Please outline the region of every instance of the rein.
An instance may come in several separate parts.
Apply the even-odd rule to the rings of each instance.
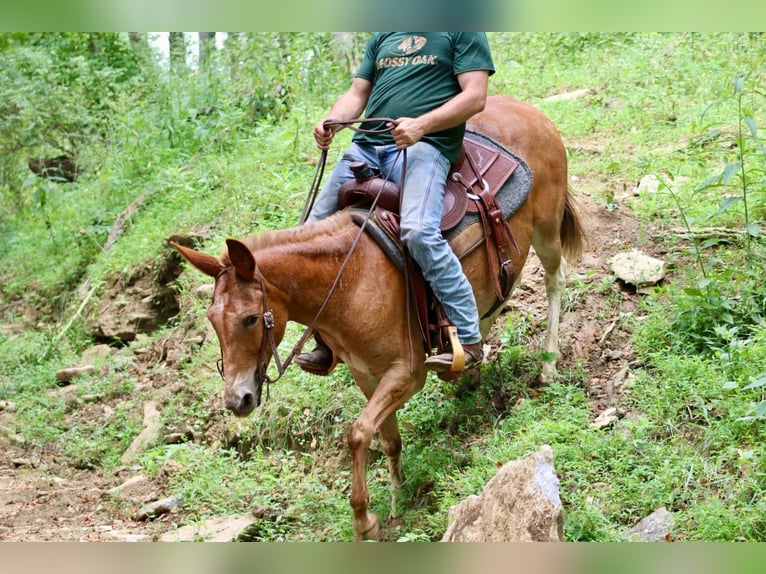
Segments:
[[[368,134],[376,134],[390,132],[396,126],[396,122],[393,118],[383,117],[373,117],[371,118],[361,118],[343,121],[330,119],[326,120],[323,124],[326,129],[333,126],[346,127],[357,133]],[[323,177],[327,158],[327,150],[322,150],[313,179],[302,213],[299,223],[300,225],[304,224],[314,204],[317,195],[320,189],[322,177]],[[387,127],[376,129],[370,129],[353,126],[355,124],[362,124],[368,122],[384,122],[392,124],[394,127]],[[406,166],[406,152],[405,155],[405,161],[404,166]]]
[[[374,211],[380,196],[379,191],[368,211],[367,216],[359,229],[331,287],[321,306],[301,337],[296,343],[285,360],[280,360],[273,332],[275,323],[273,314],[268,305],[268,300],[264,277],[256,268],[255,273],[258,278],[262,294],[263,322],[264,340],[262,341],[258,363],[254,377],[256,389],[259,395],[265,382],[267,386],[267,401],[269,397],[270,384],[275,383],[281,378],[289,365],[311,335],[315,325],[337,287]],[[394,119],[383,117],[376,117],[343,121],[329,120],[324,122],[325,127],[334,126],[348,127],[358,133],[382,133],[389,132],[397,125]],[[314,204],[324,173],[328,151],[323,149],[299,223],[304,224]],[[270,348],[279,374],[274,380],[267,375],[268,362],[265,358],[265,338],[268,338]],[[393,126],[377,129],[363,129],[352,125],[374,121],[389,123]],[[401,150],[402,160],[402,178],[401,187],[403,188],[406,169],[406,150]],[[217,361],[218,373],[224,378],[223,358]],[[398,156],[394,161],[394,167],[398,161]],[[408,315],[410,305],[406,304]]]

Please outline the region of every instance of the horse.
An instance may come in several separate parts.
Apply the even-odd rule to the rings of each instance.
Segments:
[[[396,412],[425,385],[427,371],[423,363],[427,353],[416,317],[406,306],[406,287],[403,276],[375,241],[360,230],[346,210],[324,220],[296,227],[259,233],[243,239],[228,238],[220,257],[172,244],[191,265],[215,280],[213,298],[206,314],[218,337],[223,365],[225,407],[238,417],[247,417],[259,403],[266,367],[273,356],[281,369],[275,347],[282,340],[288,320],[312,327],[345,364],[368,401],[348,431],[347,440],[352,462],[352,485],[350,499],[356,540],[378,539],[380,525],[377,516],[368,510],[370,502],[366,476],[366,459],[373,434],[378,431],[390,472],[392,516],[396,516],[396,494],[402,483],[402,443]],[[526,161],[533,174],[532,188],[526,200],[508,220],[517,248],[512,251],[513,268],[519,271],[513,286],[517,285],[531,245],[544,268],[548,310],[542,380],[553,376],[559,348],[558,333],[561,298],[565,283],[567,259],[579,258],[584,236],[567,178],[567,159],[562,139],[551,121],[535,107],[506,96],[490,96],[484,110],[471,118],[466,126],[493,139]],[[461,262],[473,289],[481,317],[496,305],[497,295],[493,289],[485,249],[476,249]],[[481,320],[481,334],[486,335],[499,310]]]

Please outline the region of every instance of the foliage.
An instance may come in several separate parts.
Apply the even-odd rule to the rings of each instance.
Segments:
[[[497,70],[490,88],[536,104],[550,116],[567,141],[573,187],[589,193],[612,211],[630,207],[661,233],[644,239],[669,253],[671,276],[631,315],[620,316],[634,331],[633,387],[621,394],[618,406],[624,416],[609,429],[590,429],[593,406],[586,365],[574,365],[543,389],[534,385],[541,356],[528,345],[543,327],[530,312],[509,310],[498,328],[497,358],[482,368],[480,385],[429,379],[424,390],[401,411],[405,477],[396,521],[389,516],[387,462],[375,442],[368,461],[371,497],[391,541],[439,540],[451,504],[480,490],[501,462],[531,454],[545,442],[553,447],[566,514],[564,529],[567,540],[624,540],[631,525],[662,504],[676,516],[678,537],[693,540],[764,540],[766,459],[763,455],[766,377],[766,288],[763,281],[763,219],[766,214],[762,37],[746,34],[490,33]],[[57,334],[82,299],[82,292],[161,258],[165,237],[195,229],[207,230],[206,251],[216,251],[226,237],[295,224],[317,159],[310,129],[350,81],[349,50],[359,50],[364,35],[352,35],[349,49],[327,34],[233,34],[205,66],[168,67],[156,54],[118,34],[4,34],[0,36],[0,303],[0,399],[16,403],[16,428],[31,449],[53,450],[80,467],[115,471],[122,452],[139,431],[144,389],[130,369],[136,348],[127,347],[96,376],[84,378],[68,399],[59,392],[54,373],[91,343],[88,329],[76,322],[65,338]],[[178,522],[194,522],[212,514],[268,509],[253,535],[256,540],[349,540],[351,536],[345,432],[364,404],[345,367],[326,380],[289,370],[256,418],[236,421],[213,408],[221,386],[213,367],[219,349],[210,339],[178,373],[184,390],[168,395],[162,413],[163,429],[191,429],[192,441],[157,446],[143,454],[138,463],[150,477],[176,465],[166,488],[181,497]],[[586,269],[572,278],[564,306],[573,312],[587,295],[604,300],[603,317],[616,315],[622,293],[612,280],[591,282]],[[28,158],[58,152],[74,153],[85,168],[75,182],[32,178],[27,169]],[[191,320],[204,326],[204,305],[192,295],[203,278],[189,272],[176,285]],[[664,182],[657,194],[624,198],[647,172]],[[136,208],[109,249],[104,246],[121,213],[135,203]],[[580,99],[548,99],[558,94],[584,89]],[[290,328],[284,345],[296,340],[300,330]],[[724,232],[699,237],[712,224]]]

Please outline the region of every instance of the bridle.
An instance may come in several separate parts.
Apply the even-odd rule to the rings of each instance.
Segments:
[[[258,404],[264,383],[266,383],[268,401],[270,385],[277,382],[283,375],[289,365],[311,335],[318,319],[338,285],[344,271],[364,232],[367,224],[378,202],[379,194],[374,200],[351,246],[325,299],[309,325],[284,361],[280,360],[273,332],[275,322],[273,313],[269,307],[265,281],[256,264],[255,275],[259,282],[262,295],[262,303],[263,337],[260,348],[259,357],[254,376]],[[344,121],[326,120],[325,127],[336,125],[349,128],[358,133],[382,133],[390,131],[396,126],[396,120],[389,118],[377,117]],[[322,151],[300,221],[301,226],[308,216],[320,187],[327,157],[327,149]],[[279,375],[273,379],[267,375],[268,363],[266,356],[265,339],[268,339],[270,349]],[[354,124],[374,121],[387,123],[386,127],[378,129],[364,129],[352,126]],[[406,169],[406,150],[401,150],[402,158],[402,168],[401,187],[403,188]],[[222,357],[215,362],[219,374],[225,381],[223,359]],[[393,162],[396,165],[398,158]]]
[[[260,397],[264,383],[266,383],[267,393],[267,401],[270,396],[270,384],[279,380],[294,357],[296,349],[293,350],[284,363],[280,359],[277,350],[277,345],[274,336],[273,330],[275,323],[273,312],[269,307],[265,281],[262,274],[258,270],[256,265],[255,274],[258,279],[262,297],[262,308],[263,336],[260,348],[259,357],[254,376],[258,404],[260,401]],[[268,363],[266,359],[266,345],[264,344],[267,339],[279,373],[276,379],[272,379],[267,375]],[[216,360],[216,367],[221,378],[225,380],[223,357]]]

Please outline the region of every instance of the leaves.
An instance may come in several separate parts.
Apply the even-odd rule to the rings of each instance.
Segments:
[[[757,138],[757,129],[756,124],[753,118],[751,117],[744,117],[743,120],[748,127],[750,132],[750,134],[753,138]]]
[[[726,212],[731,206],[736,204],[742,201],[742,197],[738,196],[731,196],[723,199],[716,213],[715,213],[710,217],[716,217]]]
[[[766,386],[766,371],[758,376],[754,382],[747,385],[741,390],[750,390]]]

